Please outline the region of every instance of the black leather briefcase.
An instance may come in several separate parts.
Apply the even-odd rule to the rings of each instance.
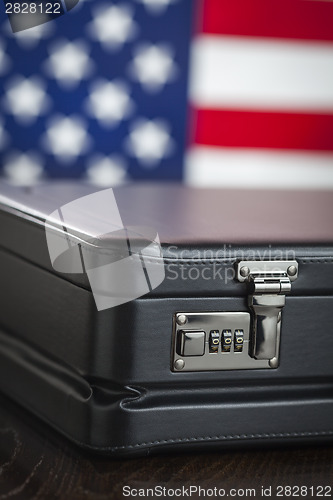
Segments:
[[[173,185],[148,185],[128,186],[96,193],[88,185],[68,184],[44,184],[24,191],[4,184],[0,188],[0,273],[1,277],[0,340],[0,390],[30,410],[74,442],[88,449],[118,455],[147,454],[158,451],[285,443],[329,441],[333,436],[333,192],[200,190]]]

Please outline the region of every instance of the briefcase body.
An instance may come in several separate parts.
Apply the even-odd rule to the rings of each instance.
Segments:
[[[331,192],[201,190],[172,185],[148,185],[128,186],[96,193],[87,184],[43,184],[27,190],[0,185],[0,267],[2,280],[0,319],[0,390],[19,403],[76,443],[90,450],[117,455],[149,454],[154,452],[307,442],[326,442],[333,439],[333,197]]]

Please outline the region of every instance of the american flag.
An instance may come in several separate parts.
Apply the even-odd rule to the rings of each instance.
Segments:
[[[3,176],[11,183],[28,185],[47,178],[81,178],[100,186],[116,185],[131,180],[179,180],[198,186],[301,188],[333,188],[333,2],[316,0],[147,0],[81,0],[70,12],[45,24],[16,33],[12,33],[3,5],[0,24],[0,73],[1,79],[0,118],[0,164]]]

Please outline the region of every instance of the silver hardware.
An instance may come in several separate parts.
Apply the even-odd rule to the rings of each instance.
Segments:
[[[248,276],[244,277],[239,271],[244,267],[249,267],[249,275],[264,276],[266,275],[279,277],[280,276],[287,275],[288,268],[294,266],[296,269],[296,273],[290,276],[289,278],[292,283],[297,277],[298,269],[298,265],[297,261],[240,261],[237,265],[237,279],[241,282],[248,280]]]
[[[249,275],[250,271],[248,267],[247,266],[243,266],[240,270],[240,273],[242,277],[247,277]]]
[[[252,356],[256,359],[264,359],[268,360],[277,357],[277,341],[280,336],[280,328],[278,322],[278,316],[285,303],[285,295],[262,294],[264,295],[251,295],[249,298],[249,305],[254,312],[255,319],[253,323]]]
[[[205,312],[189,313],[175,313],[173,325],[173,340],[172,345],[171,368],[174,372],[205,371],[255,369],[270,369],[271,367],[268,360],[257,360],[249,355],[250,333],[250,312]],[[204,351],[203,355],[193,354],[188,355],[183,349],[184,337],[186,333],[190,337],[190,332],[205,332],[205,336]],[[223,352],[221,342],[222,336],[222,332],[228,330],[232,332],[232,344],[229,352]],[[218,331],[220,336],[220,341],[216,352],[211,352],[209,343],[211,331]],[[243,332],[243,347],[240,353],[235,347],[235,332],[240,330]],[[181,314],[187,317],[186,327],[179,325],[177,319]],[[184,365],[179,364],[183,361]]]
[[[293,265],[288,267],[287,272],[289,276],[295,276],[297,273],[297,267]]]
[[[269,360],[269,364],[271,368],[277,368],[279,364],[279,361],[277,357],[275,357]]]
[[[269,360],[269,367],[276,368],[279,363],[279,349],[281,322],[281,313],[282,309],[285,305],[285,295],[291,292],[291,283],[297,278],[298,272],[298,265],[297,261],[242,261],[237,264],[237,279],[242,282],[247,281],[249,285],[250,291],[248,302],[250,308],[253,312],[250,355],[257,360]],[[242,270],[245,267],[249,267],[249,272],[248,277],[243,277]]]
[[[179,326],[180,325],[185,325],[187,321],[187,319],[186,315],[182,314],[179,314],[176,319],[176,320]]]
[[[174,364],[174,368],[177,370],[182,370],[184,368],[185,364],[184,360],[182,359],[179,359],[175,360]]]

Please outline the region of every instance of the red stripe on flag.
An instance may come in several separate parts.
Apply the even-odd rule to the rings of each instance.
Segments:
[[[194,131],[194,143],[202,145],[228,147],[259,148],[290,149],[333,151],[333,115],[327,114],[272,112],[202,109],[191,112]]]
[[[251,36],[277,38],[307,39],[333,41],[333,2],[329,1],[293,0],[199,0],[201,20],[199,22],[199,33]]]

